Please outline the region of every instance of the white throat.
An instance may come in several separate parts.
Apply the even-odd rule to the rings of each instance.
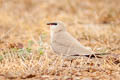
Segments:
[[[53,36],[54,32],[51,28],[50,32],[50,36],[52,40],[53,38]]]
[[[53,30],[59,26],[56,25],[52,25],[49,27]]]
[[[51,29],[50,32],[51,39],[53,39],[53,35],[54,35],[55,28],[59,27],[55,25],[51,25],[50,28]]]

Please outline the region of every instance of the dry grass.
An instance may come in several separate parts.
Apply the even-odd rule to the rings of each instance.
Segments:
[[[119,39],[120,33],[120,6],[120,0],[84,0],[75,0],[77,1],[69,0],[64,0],[66,1],[61,0],[57,1],[57,0],[6,0],[0,0],[0,80],[20,80],[24,79],[29,80],[79,80],[83,79],[86,80],[119,80],[120,78],[120,37]],[[53,21],[63,21],[66,25],[67,30],[84,45],[91,47],[92,50],[96,52],[109,52],[115,55],[109,55],[104,57],[100,59],[94,58],[96,59],[90,59],[82,57],[78,59],[74,60],[72,65],[70,61],[65,60],[61,57],[54,54],[50,48],[49,27],[46,26],[46,22]]]

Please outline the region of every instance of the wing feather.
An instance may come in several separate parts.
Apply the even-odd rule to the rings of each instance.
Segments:
[[[52,46],[57,46],[54,48],[54,52],[55,51],[58,53],[62,53],[68,55],[88,55],[93,54],[93,52],[89,50],[81,44],[80,43],[79,41],[78,41],[67,32],[62,32],[60,33],[56,33],[56,35],[54,35],[54,39],[52,41]]]

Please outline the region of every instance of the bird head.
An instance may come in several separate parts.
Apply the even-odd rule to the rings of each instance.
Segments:
[[[49,22],[51,23],[47,23],[47,25],[50,25],[50,29],[54,32],[65,31],[65,28],[63,23],[61,22]]]

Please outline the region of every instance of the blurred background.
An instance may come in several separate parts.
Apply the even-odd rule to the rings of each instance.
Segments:
[[[51,80],[120,80],[120,56],[113,54],[120,54],[120,0],[0,0],[0,79],[5,80],[17,80],[21,80],[29,78],[29,80],[35,80],[39,79],[44,80],[50,79]],[[67,29],[67,31],[81,43],[87,47],[91,48],[94,52],[99,53],[110,53],[111,55],[106,56],[99,59],[98,58],[92,59],[85,58],[77,59],[72,62],[71,61],[63,60],[60,55],[58,57],[54,54],[50,48],[50,28],[46,24],[47,22],[51,22],[53,21],[62,21]],[[85,77],[85,79],[81,78]]]
[[[48,41],[49,43],[49,27],[47,26],[46,25],[47,22],[54,21],[61,21],[65,23],[67,29],[70,33],[84,44],[88,46],[95,47],[96,43],[99,46],[105,46],[109,43],[110,44],[106,46],[108,47],[113,46],[113,42],[117,41],[115,45],[119,43],[119,38],[118,40],[120,28],[118,27],[120,22],[120,0],[72,0],[24,0],[0,0],[0,38],[1,36],[0,43],[0,47],[3,47],[9,44],[9,43],[20,42],[24,44],[26,44],[27,41],[33,38],[35,38],[37,40],[40,35],[43,34],[47,36],[45,41]],[[114,39],[110,39],[113,38],[114,36]],[[103,41],[100,40],[102,39]],[[113,33],[114,31],[114,35]],[[92,44],[91,42],[92,40]]]

